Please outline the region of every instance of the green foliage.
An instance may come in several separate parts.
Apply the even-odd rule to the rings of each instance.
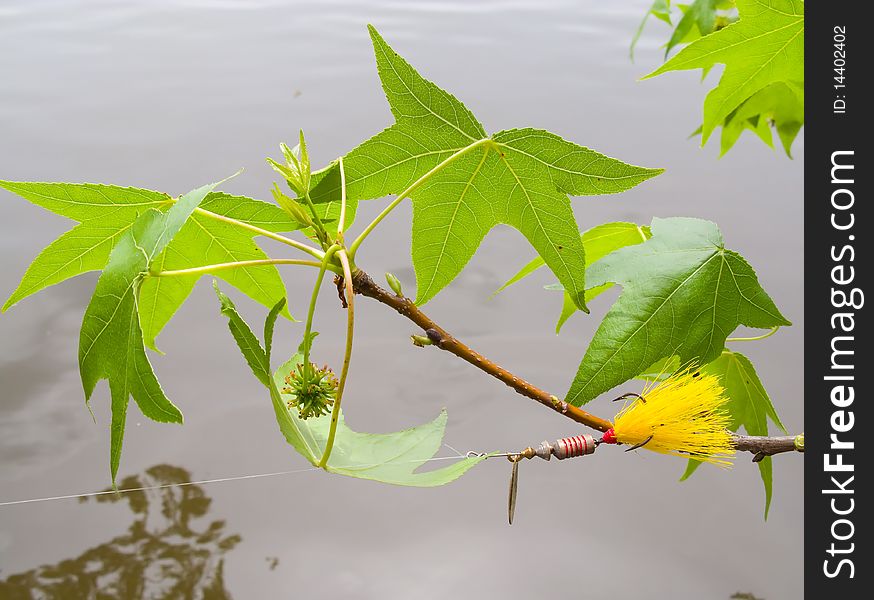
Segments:
[[[723,349],[726,337],[740,325],[763,328],[789,324],[760,285],[754,271],[741,255],[724,247],[722,236],[715,224],[703,220],[687,218],[653,219],[651,228],[653,237],[645,243],[624,248],[610,254],[590,267],[588,275],[589,285],[596,286],[611,282],[623,286],[622,294],[604,318],[593,338],[565,399],[572,404],[579,405],[637,375],[661,358],[677,354],[683,363],[693,359],[705,364],[716,358]]]
[[[581,240],[585,250],[587,268],[592,264],[614,251],[626,246],[642,243],[651,237],[650,227],[626,222],[613,222],[599,225],[582,233]],[[556,327],[557,335],[564,324],[578,309],[570,296],[561,284],[549,284],[546,289],[564,292],[563,306]],[[546,264],[541,257],[535,257],[494,293],[498,293],[528,276]],[[605,284],[587,289],[585,297],[587,303],[611,287],[612,283]]]
[[[685,10],[665,48],[665,56],[666,58],[672,49],[682,42],[688,41],[690,36],[694,38],[708,35],[714,31],[716,26],[716,8],[719,0],[694,0]]]
[[[112,412],[110,465],[114,484],[118,468],[124,434],[127,408],[131,394],[145,416],[160,422],[182,423],[182,414],[166,397],[157,380],[146,354],[137,309],[138,296],[145,274],[153,262],[181,229],[189,216],[216,184],[195,189],[183,196],[164,213],[150,208],[121,237],[97,283],[93,297],[86,310],[80,334],[79,351],[79,365],[86,401],[90,399],[98,380],[109,379]]]
[[[287,442],[310,462],[335,473],[401,485],[436,486],[452,481],[484,458],[461,459],[443,469],[415,472],[439,450],[446,423],[445,411],[431,423],[389,434],[358,433],[346,427],[339,405],[351,355],[355,317],[348,287],[340,294],[347,312],[347,346],[340,378],[310,362],[313,318],[321,285],[328,270],[354,281],[356,249],[385,216],[407,197],[413,204],[412,260],[417,279],[417,304],[426,303],[459,274],[493,226],[504,223],[521,231],[538,255],[497,291],[502,291],[545,265],[557,276],[564,303],[556,330],[587,303],[617,283],[623,291],[595,333],[566,399],[577,406],[645,371],[648,378],[694,358],[722,377],[732,400],[733,426],[757,435],[767,435],[767,416],[782,427],[750,363],[741,355],[723,350],[726,337],[740,324],[755,327],[788,325],[743,257],[724,247],[720,231],[710,222],[688,218],[654,219],[652,228],[624,222],[605,223],[580,234],[568,196],[620,193],[662,172],[623,163],[539,129],[510,129],[489,135],[461,101],[422,77],[371,28],[379,76],[396,123],[321,170],[312,173],[303,133],[295,150],[282,145],[283,162],[270,160],[297,198],[274,189],[276,205],[215,191],[216,184],[199,188],[177,199],[154,191],[96,184],[0,182],[0,186],[78,224],[38,254],[3,309],[44,288],[88,271],[103,269],[82,324],[78,359],[87,403],[100,379],[109,379],[112,413],[110,467],[115,482],[131,395],[147,418],[181,424],[182,416],[161,389],[145,351],[189,295],[200,276],[213,273],[269,309],[262,343],[240,316],[230,298],[215,288],[230,331],[255,377],[268,389],[277,422]],[[798,50],[796,41],[772,31],[773,10],[740,0],[741,22],[714,34],[705,30],[720,27],[712,12],[723,6],[710,1],[687,6],[671,42],[687,44],[697,31],[705,37],[689,45],[659,71],[727,64],[726,74],[711,96],[724,98],[701,129],[706,140],[715,123],[723,125],[722,144],[725,152],[747,128],[772,145],[770,125],[772,121],[787,152],[803,120],[803,87],[780,57],[765,58],[760,38],[782,43],[789,54]],[[273,332],[280,313],[290,318],[276,263],[320,268],[299,351],[275,372],[271,365]],[[398,195],[348,248],[344,241],[359,201]],[[727,39],[750,40],[766,78],[735,64],[751,57],[739,47],[702,57],[699,43]],[[317,259],[271,259],[254,243],[254,235],[270,237]],[[322,250],[278,234],[299,229]],[[770,461],[759,463],[769,504],[771,495]],[[652,14],[670,23],[669,2],[655,2]],[[387,283],[398,296],[403,295],[398,278],[386,273]],[[411,336],[416,345],[432,344],[429,336]]]
[[[103,269],[113,248],[141,215],[151,209],[166,211],[176,201],[166,194],[149,190],[96,184],[21,182],[0,181],[0,186],[52,212],[79,222],[77,226],[63,234],[42,251],[30,265],[17,288],[3,306],[4,311],[21,300],[45,288],[86,272]],[[218,263],[263,259],[268,257],[252,240],[252,233],[216,219],[212,215],[230,218],[274,232],[296,230],[299,226],[274,205],[244,197],[212,192],[200,203],[203,210],[193,214],[167,248],[157,258],[155,265],[159,270],[182,269]],[[199,275],[144,280],[138,305],[145,344],[155,350],[154,339],[194,288]],[[261,304],[269,307],[285,295],[284,285],[276,268],[268,265],[215,273],[220,277]]]
[[[768,418],[785,433],[785,428],[780,420],[772,403],[751,362],[745,355],[725,349],[717,359],[701,368],[703,372],[719,376],[729,401],[727,408],[732,418],[731,431],[738,431],[742,426],[749,435],[768,436]],[[767,518],[772,497],[772,468],[771,457],[766,457],[757,463],[765,490],[765,518]],[[687,479],[700,466],[700,461],[690,460],[682,479]]]
[[[632,39],[629,50],[630,57],[634,61],[634,51],[638,41],[648,21],[651,16],[665,23],[670,26],[672,25],[670,0],[655,0],[648,10],[645,14]]]
[[[584,309],[585,257],[568,195],[610,194],[627,190],[662,171],[629,165],[567,141],[550,132],[534,129],[503,130],[489,137],[471,112],[456,98],[422,77],[371,28],[379,75],[396,123],[351,151],[344,158],[349,203],[396,194],[411,197],[413,205],[412,257],[418,285],[416,304],[424,304],[454,279],[469,261],[489,229],[502,222],[520,230],[567,289],[577,306]],[[337,165],[313,176],[312,200],[317,203],[336,202],[341,190]]]
[[[672,49],[680,44],[685,44],[707,35],[735,21],[734,0],[695,0],[690,4],[674,4],[680,10],[682,15],[673,30],[671,37],[665,45],[665,58]],[[670,0],[655,0],[641,22],[632,40],[630,51],[632,59],[634,58],[634,49],[650,16],[654,17],[664,22],[669,26],[673,26]]]
[[[791,156],[791,145],[803,123],[804,85],[804,6],[801,0],[776,0],[766,3],[759,0],[736,0],[740,20],[721,28],[716,13],[719,4],[709,0],[699,0],[687,9],[668,45],[668,50],[682,42],[692,42],[644,79],[670,71],[702,68],[705,74],[716,64],[725,64],[725,70],[718,84],[708,95],[704,104],[703,123],[700,131],[704,145],[717,127],[724,127],[721,143],[721,154],[728,152],[744,129],[750,129],[770,145],[770,124],[776,128],[787,154]],[[681,30],[695,22],[702,37],[692,40]],[[707,32],[710,22],[715,24]]]
[[[754,94],[737,109],[727,117],[723,125],[721,140],[721,156],[731,149],[744,130],[751,130],[767,145],[773,147],[772,128],[776,129],[778,136],[787,155],[791,157],[791,145],[804,123],[804,95],[803,88],[794,83],[777,82],[766,87]]]
[[[446,412],[442,413],[432,422],[398,432],[383,434],[360,433],[347,428],[341,414],[332,454],[324,470],[343,475],[398,485],[421,487],[439,486],[453,481],[484,459],[485,457],[463,458],[444,468],[423,472],[415,472],[417,468],[431,459],[441,446],[447,419]],[[271,379],[264,380],[265,369],[269,369],[270,356],[238,313],[231,300],[216,287],[221,306],[221,311],[228,319],[231,332],[256,377],[268,387],[279,427],[289,444],[314,465],[318,465],[326,446],[331,416],[302,420],[294,410],[289,410],[288,399],[279,390],[285,386],[285,379],[303,360],[303,343],[295,355],[279,368]],[[271,348],[273,328],[279,309],[273,309],[265,325],[265,347]]]
[[[155,261],[154,269],[158,271],[189,269],[201,266],[269,258],[253,240],[254,233],[230,223],[214,219],[211,215],[197,212],[191,216],[172,243]],[[139,310],[146,344],[155,350],[154,340],[179,307],[184,303],[203,273],[184,276],[150,278],[144,282],[140,297]],[[301,224],[288,218],[273,205],[253,199],[216,192],[207,197],[201,206],[206,211],[275,232],[296,230]],[[213,274],[268,308],[285,296],[285,287],[278,270],[273,264],[217,271]],[[286,309],[283,314],[290,317]]]

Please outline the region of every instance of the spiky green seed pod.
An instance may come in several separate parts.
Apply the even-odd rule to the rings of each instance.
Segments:
[[[330,413],[336,398],[338,381],[334,373],[327,365],[319,367],[312,362],[305,366],[302,362],[286,375],[285,380],[286,386],[280,391],[289,398],[287,402],[288,408],[297,408],[299,417],[304,420],[313,417],[318,417]]]

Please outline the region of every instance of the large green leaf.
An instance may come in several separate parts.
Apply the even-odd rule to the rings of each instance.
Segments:
[[[670,71],[702,68],[707,70],[717,64],[725,64],[725,70],[718,84],[705,99],[701,143],[705,143],[715,128],[724,123],[727,117],[756,92],[776,82],[801,84],[804,80],[804,3],[799,0],[737,0],[739,20],[723,29],[699,39],[685,47],[662,66],[645,77],[651,77]]]
[[[678,354],[682,363],[694,359],[706,364],[720,355],[727,337],[739,324],[761,328],[789,324],[760,285],[753,269],[738,253],[725,248],[721,234],[713,222],[689,218],[653,219],[651,229],[653,237],[645,243],[621,249],[608,255],[589,268],[589,285],[596,286],[611,282],[622,285],[623,291],[598,328],[582,361],[566,398],[569,403],[579,405],[639,374],[659,359]]]
[[[398,485],[422,487],[438,486],[451,482],[484,459],[484,457],[462,458],[446,467],[417,473],[417,468],[430,461],[441,446],[447,418],[444,410],[434,421],[399,432],[384,434],[375,434],[355,432],[347,427],[341,414],[331,455],[325,469],[333,473]],[[265,350],[237,311],[230,299],[216,288],[223,314],[228,318],[231,332],[256,377],[268,387],[276,418],[282,433],[292,447],[314,465],[318,464],[325,450],[331,419],[331,415],[303,420],[299,418],[294,410],[290,410],[280,390],[288,373],[303,361],[302,348],[270,377],[265,375],[269,372],[273,327],[280,305],[271,312],[265,325]]]
[[[396,123],[350,152],[344,159],[348,199],[353,202],[406,192],[413,202],[412,256],[418,284],[417,303],[425,303],[453,280],[464,267],[490,229],[502,222],[520,230],[569,292],[579,308],[584,308],[585,258],[576,223],[567,195],[591,195],[623,192],[662,171],[636,167],[566,141],[550,132],[534,129],[513,129],[488,136],[480,123],[460,101],[421,76],[370,27],[379,75]],[[314,177],[313,200],[318,203],[338,202],[340,183],[336,165]]]
[[[112,413],[110,463],[113,483],[118,470],[129,400],[132,395],[144,415],[158,422],[182,423],[182,413],[168,399],[161,388],[146,354],[137,307],[139,291],[151,263],[168,245],[197,206],[217,183],[194,190],[183,196],[165,212],[151,209],[142,214],[122,236],[110,255],[109,261],[99,279],[83,319],[79,344],[79,365],[86,401],[89,401],[98,381],[102,379],[109,379]]]
[[[111,250],[138,217],[151,208],[162,210],[173,204],[173,199],[166,194],[149,190],[98,184],[78,184],[0,181],[0,186],[47,210],[81,223],[60,236],[39,254],[26,271],[19,285],[3,306],[4,311],[24,298],[45,288],[85,272],[102,269],[107,264]]]
[[[168,195],[150,190],[96,184],[22,182],[0,181],[0,186],[46,209],[79,222],[74,228],[63,234],[39,254],[26,271],[18,287],[2,307],[4,311],[19,301],[45,288],[86,272],[102,269],[107,263],[111,250],[141,214],[150,209],[166,210],[176,201]],[[187,222],[174,240],[158,258],[156,264],[159,269],[180,269],[224,262],[267,258],[252,240],[253,234],[199,212]],[[140,299],[141,324],[147,346],[154,348],[154,339],[191,291],[198,276],[152,279],[144,282]],[[274,205],[249,198],[212,192],[204,200],[201,207],[211,213],[241,221],[274,232],[295,230],[300,226]],[[222,271],[216,274],[252,298],[268,307],[284,296],[284,286],[276,268],[272,266],[257,267]]]
[[[768,418],[785,432],[785,428],[779,418],[774,407],[751,362],[745,355],[725,349],[717,359],[701,368],[703,372],[719,376],[729,401],[726,407],[732,418],[730,429],[737,432],[742,426],[749,435],[768,436]],[[758,464],[765,491],[765,519],[767,517],[772,497],[772,466],[770,457],[764,457]],[[682,479],[688,478],[700,466],[700,461],[690,460]]]

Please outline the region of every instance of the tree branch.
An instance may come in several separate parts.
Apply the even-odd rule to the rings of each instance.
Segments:
[[[376,300],[392,308],[400,314],[413,322],[423,330],[431,344],[455,355],[501,381],[522,395],[532,399],[577,422],[602,432],[612,428],[612,423],[573,406],[520,378],[475,351],[453,336],[426,315],[408,298],[388,291],[376,284],[368,274],[358,268],[353,274],[354,292]]]
[[[777,436],[773,437],[755,436],[751,436],[735,434],[733,440],[735,447],[738,451],[742,451],[754,453],[753,462],[758,462],[769,456],[786,452],[804,452],[803,435],[799,436]]]
[[[391,308],[414,323],[423,330],[430,344],[451,353],[504,383],[522,395],[528,397],[576,422],[602,432],[612,428],[612,423],[572,405],[520,378],[472,349],[449,333],[424,313],[407,297],[389,292],[374,282],[368,274],[357,268],[352,275],[354,292],[373,299]],[[739,435],[732,436],[736,450],[754,453],[753,461],[758,462],[766,456],[792,451],[803,452],[803,439],[796,443],[796,437],[766,437]]]

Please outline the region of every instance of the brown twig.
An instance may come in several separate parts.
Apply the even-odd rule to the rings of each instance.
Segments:
[[[754,453],[753,462],[758,462],[769,456],[781,453],[797,451],[804,452],[803,442],[797,443],[797,436],[777,436],[773,437],[757,436],[751,436],[735,434],[733,440],[736,450]]]
[[[378,301],[392,308],[400,314],[413,322],[422,329],[432,345],[455,355],[501,381],[522,395],[535,400],[577,422],[602,432],[612,428],[612,423],[565,402],[508,371],[475,351],[449,333],[421,311],[409,298],[389,292],[375,283],[367,273],[359,269],[353,273],[354,292]]]
[[[577,422],[603,432],[613,427],[612,423],[568,403],[513,374],[494,362],[478,353],[446,331],[424,313],[407,297],[393,293],[376,284],[366,272],[356,268],[352,275],[354,292],[373,299],[392,308],[422,329],[430,344],[455,355],[506,384],[517,392]],[[792,451],[803,451],[803,445],[798,448],[794,437],[768,437],[733,435],[736,450],[754,453],[753,460],[757,462],[770,455]]]

